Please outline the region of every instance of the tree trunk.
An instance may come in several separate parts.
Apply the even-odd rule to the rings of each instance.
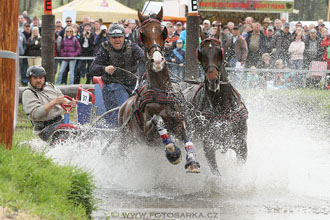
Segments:
[[[18,38],[17,37],[19,4],[19,0],[0,0],[0,14],[1,22],[0,26],[2,30],[7,30],[0,33],[0,49],[2,52],[0,55],[0,110],[0,145],[4,145],[8,149],[12,149],[12,141],[14,129],[15,105],[15,99],[16,71],[17,65],[16,67],[17,53],[16,55]]]

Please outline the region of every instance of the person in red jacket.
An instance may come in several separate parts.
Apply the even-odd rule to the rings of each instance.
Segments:
[[[329,35],[326,35],[323,40],[321,44],[322,47],[325,47],[325,51],[323,55],[323,60],[327,62],[327,68],[329,71],[330,67],[330,39]]]

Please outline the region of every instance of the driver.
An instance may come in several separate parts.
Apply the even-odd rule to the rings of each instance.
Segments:
[[[144,52],[137,44],[133,43],[129,40],[125,40],[125,31],[123,27],[118,24],[112,24],[109,29],[109,42],[107,41],[103,42],[91,66],[90,72],[95,76],[101,76],[104,83],[102,90],[103,99],[107,111],[122,105],[132,94],[135,87],[136,87],[137,77],[144,73],[145,56]],[[106,118],[111,127],[118,127],[118,111],[113,111]]]
[[[67,104],[75,107],[75,100],[69,101],[65,98],[60,90],[52,84],[46,81],[46,72],[44,68],[40,66],[31,66],[27,71],[28,84],[28,88],[23,91],[22,97],[23,107],[25,112],[28,116],[32,123],[34,128],[34,131],[42,140],[47,141],[51,135],[56,129],[59,124],[63,123],[62,114],[62,108],[59,104]]]

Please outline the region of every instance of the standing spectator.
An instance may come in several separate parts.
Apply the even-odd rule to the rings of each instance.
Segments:
[[[94,44],[95,49],[94,47],[94,56],[98,53],[99,49],[100,48],[102,43],[106,41],[109,41],[109,39],[107,31],[107,27],[104,25],[103,24],[100,28],[100,31],[98,35],[96,31],[95,33]],[[97,27],[98,22],[97,21],[95,27]]]
[[[20,58],[19,60],[20,74],[21,82],[22,86],[27,86],[28,82],[28,80],[26,76],[27,66],[28,68],[27,60],[24,58]],[[22,32],[19,31],[19,35],[18,37],[19,41],[18,42],[19,52],[19,56],[24,56],[26,51],[26,41],[27,43],[25,36]]]
[[[303,68],[303,56],[305,48],[305,44],[303,40],[302,39],[302,33],[297,33],[294,37],[294,39],[290,45],[288,52],[289,52],[290,56],[290,65],[291,69],[300,70],[304,69]],[[296,81],[296,86],[300,88],[303,88],[305,83],[305,74],[301,73],[302,72],[298,72],[296,73],[296,77],[297,83]]]
[[[73,28],[69,26],[66,29],[64,37],[61,43],[61,56],[64,57],[77,57],[78,55],[81,51],[81,47],[79,42],[75,36],[74,38],[74,32]],[[60,72],[57,79],[57,84],[61,84],[63,74],[67,66],[69,65],[70,69],[70,80],[69,84],[73,84],[74,83],[74,79],[75,71],[74,73],[75,68],[76,60],[68,60],[64,59],[61,64],[60,71]]]
[[[245,20],[245,24],[253,25],[252,24],[254,23],[254,19],[251,17],[246,17]]]
[[[129,18],[128,23],[127,29],[126,28],[125,32],[128,31],[128,32],[125,37],[127,39],[133,42],[136,42],[136,44],[139,40],[137,29],[137,24],[135,20],[136,19],[130,19]]]
[[[249,32],[247,37],[246,40],[248,48],[248,56],[247,61],[246,63],[247,67],[254,66],[256,66],[261,57],[265,50],[265,37],[263,33],[260,29],[261,25],[258,23],[254,23],[253,26],[253,30]]]
[[[31,24],[32,22],[31,18],[29,16],[27,11],[23,11],[22,13],[25,21],[25,23]]]
[[[303,34],[305,40],[306,38],[309,34],[309,29],[307,25],[304,25],[303,28]]]
[[[35,16],[32,21],[31,29],[35,28],[33,27],[38,27],[40,35],[42,34],[42,32],[40,20],[37,16]]]
[[[222,32],[221,23],[217,21],[216,20],[212,26],[213,32],[213,34],[212,32],[210,37],[215,37],[215,35],[218,29],[219,29],[219,39],[221,42],[221,46],[224,47],[228,39],[227,33],[226,35],[223,31]]]
[[[174,48],[176,48],[176,42],[179,38],[179,36],[175,35],[174,34],[174,28],[172,24],[170,24],[167,29],[168,34],[164,44],[165,50],[165,55],[166,61],[170,62],[171,60],[171,56],[173,52]]]
[[[223,31],[227,36],[228,38],[232,37],[232,36],[227,25],[224,25],[223,30]]]
[[[248,35],[248,32],[252,31],[252,25],[248,24],[244,24],[241,29],[242,30],[241,34],[244,39],[246,39]]]
[[[275,19],[274,24],[274,31],[275,33],[279,32],[282,28],[282,23],[280,19]]]
[[[224,48],[225,54],[225,58],[229,64],[229,67],[235,67],[239,66],[240,67],[245,65],[248,53],[248,49],[247,44],[245,40],[240,34],[239,28],[240,27],[236,26],[233,29],[233,36],[227,40],[227,41]],[[241,83],[241,81],[245,78],[243,75],[244,73],[240,71],[236,71],[232,73],[231,72],[233,80],[237,83]]]
[[[72,18],[70,17],[66,17],[65,22],[66,20],[66,26],[61,30],[59,34],[62,38],[63,39],[65,34],[66,28],[70,26],[72,27]]]
[[[63,29],[61,20],[60,19],[56,19],[55,26],[55,31],[56,35],[59,35],[62,30]]]
[[[247,75],[247,87],[250,88],[257,88],[259,85],[259,77],[257,73],[256,68],[255,66],[251,66],[250,69],[252,70],[248,72]]]
[[[32,30],[32,34],[30,38],[28,40],[26,46],[27,44],[27,48],[26,55],[29,56],[35,56],[35,58],[28,58],[28,65],[31,66],[35,65],[40,66],[41,66],[41,37],[39,33],[39,29],[38,27],[34,27]]]
[[[265,36],[267,34],[267,30],[270,25],[271,27],[272,22],[270,18],[269,17],[265,17],[267,18],[264,18],[263,23],[263,32]]]
[[[275,59],[276,60],[280,59],[286,64],[290,63],[289,62],[289,58],[288,49],[291,43],[292,39],[291,34],[289,31],[290,26],[289,23],[285,23],[283,30],[282,30],[278,32],[274,35],[272,43],[273,45],[273,52]]]
[[[206,37],[207,36],[208,36],[210,28],[211,28],[211,24],[209,20],[207,20],[207,19],[203,21],[202,31]]]
[[[83,21],[79,26],[80,33],[81,35],[84,30],[84,27],[86,23],[90,23],[90,17],[89,16],[85,16],[83,17]]]
[[[229,32],[229,37],[232,37],[232,32],[235,25],[234,22],[229,21],[227,24]]]
[[[180,35],[180,39],[183,41],[184,49],[186,49],[186,42],[185,44],[186,38],[186,30],[183,30]]]
[[[91,25],[87,22],[84,27],[80,41],[80,44],[82,49],[80,55],[82,57],[92,57],[94,52],[94,35],[91,31]],[[75,83],[80,83],[80,77],[84,78],[86,74],[87,78],[86,84],[88,84],[91,82],[92,76],[88,71],[90,66],[91,66],[92,60],[78,60],[76,76],[77,82]]]
[[[272,69],[273,67],[273,65],[271,61],[271,57],[269,53],[265,53],[262,55],[262,59],[259,63],[258,61],[257,68],[260,69]],[[262,88],[266,88],[266,82],[272,80],[272,72],[264,71],[260,72],[259,73],[259,86]]]
[[[323,55],[323,60],[327,62],[327,69],[330,70],[330,38],[328,34],[324,34],[324,36],[323,40],[321,44],[321,46],[325,48],[325,51]],[[328,31],[325,29],[321,31],[324,32],[325,32],[324,30]]]
[[[282,16],[280,19],[280,20],[282,24],[281,26],[284,27],[287,22],[287,20],[285,16]]]
[[[60,46],[62,38],[60,35],[60,33],[62,30],[63,29],[61,20],[59,19],[57,19],[55,23],[55,57],[59,57],[61,56],[60,51]],[[61,62],[61,60],[59,59],[55,59],[54,68],[54,77],[57,73],[58,67],[60,66]]]
[[[181,39],[178,39],[176,42],[176,47],[173,51],[172,55],[171,56],[171,62],[176,63],[176,64],[172,69],[172,73],[174,73],[182,82],[184,79],[184,73],[185,55],[185,51],[183,48],[183,43]]]
[[[230,67],[235,67],[237,62],[241,62],[239,63],[244,66],[245,65],[248,53],[248,49],[247,44],[245,40],[240,34],[238,26],[233,27],[233,36],[227,40],[227,41],[224,48],[225,53],[225,57]]]
[[[268,26],[265,38],[265,48],[264,52],[267,53],[271,53],[273,48],[272,40],[273,38],[274,33],[274,29],[273,26]]]
[[[313,61],[320,61],[322,60],[322,56],[324,52],[324,48],[321,46],[322,40],[322,38],[317,35],[317,33],[316,29],[312,29],[309,31],[309,35],[306,36],[304,42],[305,42],[304,61],[304,67],[305,69],[309,69],[310,63]]]
[[[24,32],[24,25],[25,21],[23,15],[19,15],[18,18],[18,32]]]
[[[31,36],[31,28],[29,23],[25,23],[24,26],[24,32],[23,33],[27,41]]]
[[[174,34],[178,36],[180,36],[181,32],[183,31],[183,27],[181,22],[177,22],[175,26],[175,33]]]

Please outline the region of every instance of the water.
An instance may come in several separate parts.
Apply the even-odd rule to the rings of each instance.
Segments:
[[[210,172],[202,152],[198,148],[197,152],[201,165],[201,174],[185,174],[184,163],[174,166],[167,162],[163,149],[152,149],[142,145],[137,145],[123,158],[118,151],[118,143],[115,143],[105,151],[106,144],[98,139],[88,141],[84,143],[59,146],[47,150],[47,155],[61,164],[74,164],[87,169],[93,173],[98,186],[96,194],[101,201],[99,210],[93,214],[95,219],[105,219],[115,212],[134,212],[148,208],[147,212],[160,210],[166,212],[174,211],[180,213],[188,209],[206,213],[214,212],[219,214],[216,219],[247,219],[251,220],[292,219],[298,220],[305,219],[330,219],[330,135],[328,131],[330,126],[307,106],[296,105],[291,99],[280,99],[263,93],[264,92],[245,92],[244,96],[249,111],[248,128],[248,143],[249,153],[247,163],[243,166],[238,165],[235,160],[235,155],[232,151],[225,155],[217,154],[222,177],[214,177]],[[40,142],[32,142],[33,147],[40,148]],[[196,147],[200,146],[200,142],[195,142]],[[190,219],[186,217],[180,219]]]

